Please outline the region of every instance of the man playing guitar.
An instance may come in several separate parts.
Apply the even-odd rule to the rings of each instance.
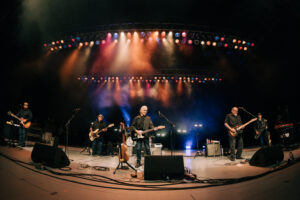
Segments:
[[[239,134],[236,136],[229,134],[230,155],[230,159],[231,161],[235,161],[235,159],[243,159],[241,155],[242,155],[243,143],[243,139],[241,134]],[[231,113],[227,114],[225,120],[224,124],[227,129],[231,132],[236,133],[236,131],[235,127],[241,126],[242,124],[241,118],[238,114],[238,107],[234,107],[231,109]],[[236,139],[238,143],[236,156],[235,154],[235,151]]]
[[[102,114],[99,114],[97,117],[97,118],[98,119],[91,123],[90,130],[90,132],[92,132],[98,129],[104,132],[108,131],[107,130],[106,125],[107,124],[103,121],[104,117]],[[103,137],[100,136],[100,137],[95,138],[92,143],[92,155],[101,155],[102,151]],[[101,134],[103,134],[102,132]]]
[[[155,131],[159,130],[158,129],[157,127],[154,127],[153,123],[150,117],[151,116],[147,116],[148,107],[144,105],[140,109],[140,114],[133,119],[131,126],[132,131],[136,133],[139,137],[136,141],[137,161],[137,163],[135,167],[138,168],[141,166],[141,155],[142,143],[144,143],[145,148],[147,156],[148,155],[150,155],[150,151],[149,138],[148,134],[142,135],[142,132],[146,130],[152,129]]]
[[[260,136],[260,140],[261,146],[267,145],[267,146],[271,145],[269,143],[269,134],[270,134],[268,130],[268,123],[266,119],[262,117],[262,114],[260,113],[258,113],[258,120],[255,122],[254,127],[255,135],[255,139],[258,139]]]
[[[30,123],[32,119],[32,113],[30,109],[29,110],[29,106],[28,102],[24,102],[23,105],[23,106],[16,115],[16,116],[20,118],[20,124],[21,124],[19,128],[19,139],[18,146],[23,147],[25,147],[25,143],[27,132],[27,126],[24,125],[29,124],[31,124]]]

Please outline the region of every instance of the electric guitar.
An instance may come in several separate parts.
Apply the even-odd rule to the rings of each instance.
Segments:
[[[112,124],[109,124],[106,128],[100,129],[102,130],[97,129],[94,131],[90,131],[89,133],[89,137],[90,141],[93,141],[97,138],[101,136],[101,135],[98,134],[105,131],[103,130],[114,126],[113,122]]]
[[[249,121],[241,125],[236,125],[238,126],[234,127],[235,131],[234,132],[230,130],[228,130],[228,132],[231,136],[235,137],[243,132],[243,130],[241,130],[251,123],[257,120],[257,118],[254,118]]]
[[[158,127],[154,127],[154,128],[143,131],[140,133],[139,134],[134,131],[132,133],[132,140],[135,141],[138,139],[140,139],[144,138],[144,135],[149,133],[150,132],[154,131],[154,129],[159,129],[157,130],[162,129],[163,129],[166,127],[164,126],[156,126]]]
[[[27,129],[31,126],[31,122],[26,120],[25,118],[21,117],[19,117],[15,115],[10,111],[8,111],[8,115],[15,118],[16,119],[17,119],[24,128]]]

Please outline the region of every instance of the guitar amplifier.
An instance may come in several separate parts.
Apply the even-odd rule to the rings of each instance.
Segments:
[[[221,143],[209,143],[211,144],[206,144],[206,156],[219,156],[221,155],[220,144]]]

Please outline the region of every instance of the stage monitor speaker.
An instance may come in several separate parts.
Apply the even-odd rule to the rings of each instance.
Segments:
[[[284,157],[283,151],[281,146],[273,146],[269,147],[263,147],[258,150],[252,157],[249,162],[250,165],[255,166],[265,167],[268,166],[282,162],[282,161]]]
[[[184,167],[183,156],[145,156],[144,171],[144,179],[147,180],[155,180],[174,179],[182,179],[184,176]]]
[[[60,148],[53,146],[46,145],[38,143],[35,143],[31,156],[32,161],[36,163],[41,163],[47,166],[54,168],[60,168],[68,166],[70,163],[70,162],[66,154]]]

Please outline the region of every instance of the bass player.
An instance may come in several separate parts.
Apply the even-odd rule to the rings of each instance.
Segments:
[[[102,114],[99,114],[94,122],[92,122],[90,128],[90,132],[92,132],[98,129],[98,130],[102,130],[104,132],[108,131],[107,130],[106,125],[107,124],[103,121],[104,117]],[[100,136],[100,137],[95,138],[92,143],[92,155],[94,156],[98,155],[100,156],[102,152],[103,137]]]

